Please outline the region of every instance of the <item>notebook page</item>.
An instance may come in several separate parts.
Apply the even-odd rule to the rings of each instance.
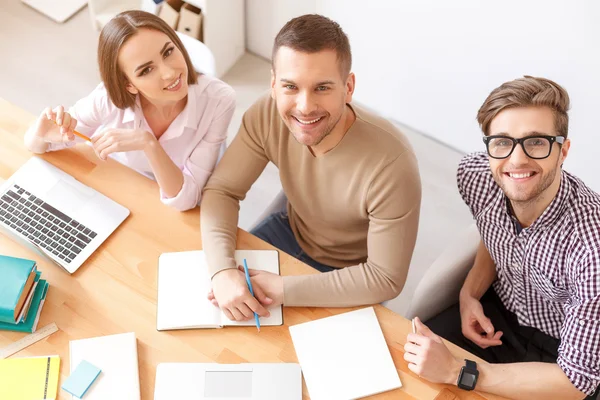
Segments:
[[[220,327],[221,322],[220,309],[214,306],[207,298],[211,285],[204,255],[202,251],[188,251],[190,252],[163,253],[159,259],[158,286],[157,319],[157,330],[204,328],[213,328]]]

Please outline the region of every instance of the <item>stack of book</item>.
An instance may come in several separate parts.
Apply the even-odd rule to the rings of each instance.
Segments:
[[[49,284],[41,278],[41,272],[37,268],[35,261],[5,256],[0,255],[0,330],[5,330],[34,333],[36,329],[46,296]]]

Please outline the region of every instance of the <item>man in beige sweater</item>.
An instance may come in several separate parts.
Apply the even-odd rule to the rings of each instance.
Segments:
[[[208,296],[231,320],[245,320],[253,317],[253,311],[262,316],[268,315],[267,307],[282,304],[289,306],[352,306],[377,303],[398,296],[405,282],[417,234],[421,189],[416,157],[406,138],[394,125],[351,102],[356,79],[351,71],[351,54],[348,39],[338,24],[320,15],[305,15],[289,21],[278,34],[274,42],[271,92],[257,101],[244,115],[239,132],[205,187],[201,209],[201,224],[203,244],[212,278],[213,292]],[[234,257],[239,204],[270,160],[278,167],[283,188],[289,202],[286,212],[271,216],[252,233],[325,273],[302,276],[282,276],[260,271],[252,272],[252,282],[256,298],[250,295],[243,272],[237,269]]]

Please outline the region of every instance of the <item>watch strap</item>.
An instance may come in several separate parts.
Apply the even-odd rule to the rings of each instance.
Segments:
[[[477,363],[471,360],[465,359],[466,364],[466,368],[472,370],[474,369],[475,371],[477,368]]]

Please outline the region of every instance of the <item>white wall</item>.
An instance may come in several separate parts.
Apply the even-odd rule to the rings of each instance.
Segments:
[[[504,82],[526,74],[553,79],[566,88],[571,96],[572,104],[570,132],[573,146],[565,168],[581,177],[596,191],[600,191],[600,177],[597,173],[600,141],[598,116],[600,112],[600,23],[600,2],[593,0],[542,0],[489,2],[473,0],[315,0],[298,2],[293,0],[247,0],[247,45],[249,50],[264,57],[269,58],[273,38],[287,20],[302,13],[316,12],[336,20],[349,36],[354,56],[353,70],[357,76],[356,99],[377,110],[382,114],[411,126],[430,136],[465,152],[483,149],[475,116],[479,107],[491,90]]]
[[[257,55],[269,59],[271,58],[271,53],[274,37],[287,21],[297,16],[316,12],[316,6],[317,0],[246,0],[246,48]]]

